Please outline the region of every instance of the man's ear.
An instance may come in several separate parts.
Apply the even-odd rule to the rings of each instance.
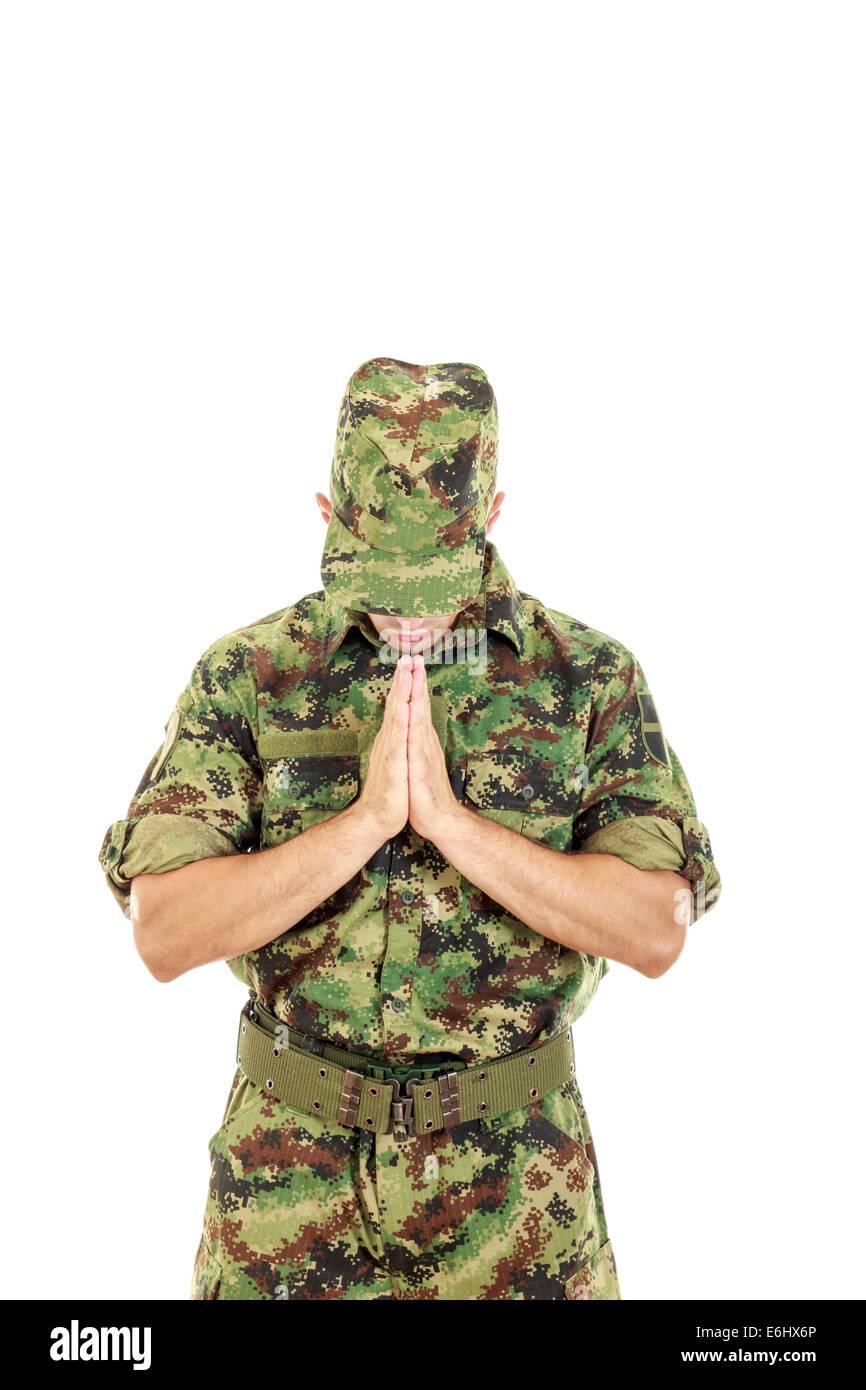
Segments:
[[[500,513],[501,507],[506,494],[501,491],[495,495],[492,506],[491,512],[486,525],[486,533],[489,534]]]
[[[332,507],[330,501],[324,494],[317,492],[315,495],[315,499],[323,519],[327,525],[330,521],[332,512]]]

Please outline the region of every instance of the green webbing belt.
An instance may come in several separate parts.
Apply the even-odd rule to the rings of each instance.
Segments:
[[[269,1018],[267,1027],[261,1026],[262,1012],[257,1009],[255,1022],[246,1005],[241,1017],[237,1054],[238,1064],[253,1084],[299,1112],[377,1133],[390,1133],[395,1121],[408,1124],[410,1133],[434,1132],[468,1120],[492,1117],[539,1102],[545,1094],[574,1076],[573,1043],[570,1029],[551,1040],[492,1061],[467,1067],[455,1061],[432,1066],[390,1068],[371,1059],[325,1043],[310,1051],[311,1039]],[[382,1073],[412,1073],[403,1091]],[[406,1093],[411,1096],[411,1117],[407,1119]]]

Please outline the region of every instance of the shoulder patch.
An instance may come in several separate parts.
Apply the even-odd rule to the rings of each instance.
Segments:
[[[651,758],[660,765],[670,769],[670,762],[666,742],[652,696],[647,692],[637,694],[640,709],[641,727],[641,734],[644,745]]]

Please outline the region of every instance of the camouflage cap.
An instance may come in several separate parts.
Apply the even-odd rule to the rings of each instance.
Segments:
[[[475,597],[481,586],[486,524],[491,510],[496,474],[498,429],[495,397],[483,370],[470,364],[451,363],[422,366],[383,357],[367,361],[352,375],[342,401],[331,478],[332,514],[326,536],[321,572],[326,592],[346,608],[402,617],[444,614],[459,610]]]

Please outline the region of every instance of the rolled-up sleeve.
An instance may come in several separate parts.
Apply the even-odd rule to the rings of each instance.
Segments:
[[[166,872],[204,858],[243,852],[259,844],[263,780],[256,750],[257,710],[255,672],[241,639],[228,638],[213,646],[200,660],[167,723],[164,742],[149,763],[124,819],[116,821],[106,832],[99,857],[109,888],[128,917],[131,880],[140,874]]]
[[[680,762],[666,740],[642,670],[631,654],[615,643],[607,643],[600,654],[594,671],[593,696],[583,773],[583,789],[575,822],[573,848],[581,852],[613,854],[642,869],[669,869],[688,879],[694,893],[694,916],[700,916],[717,902],[722,887],[707,829],[698,818],[692,792]]]

